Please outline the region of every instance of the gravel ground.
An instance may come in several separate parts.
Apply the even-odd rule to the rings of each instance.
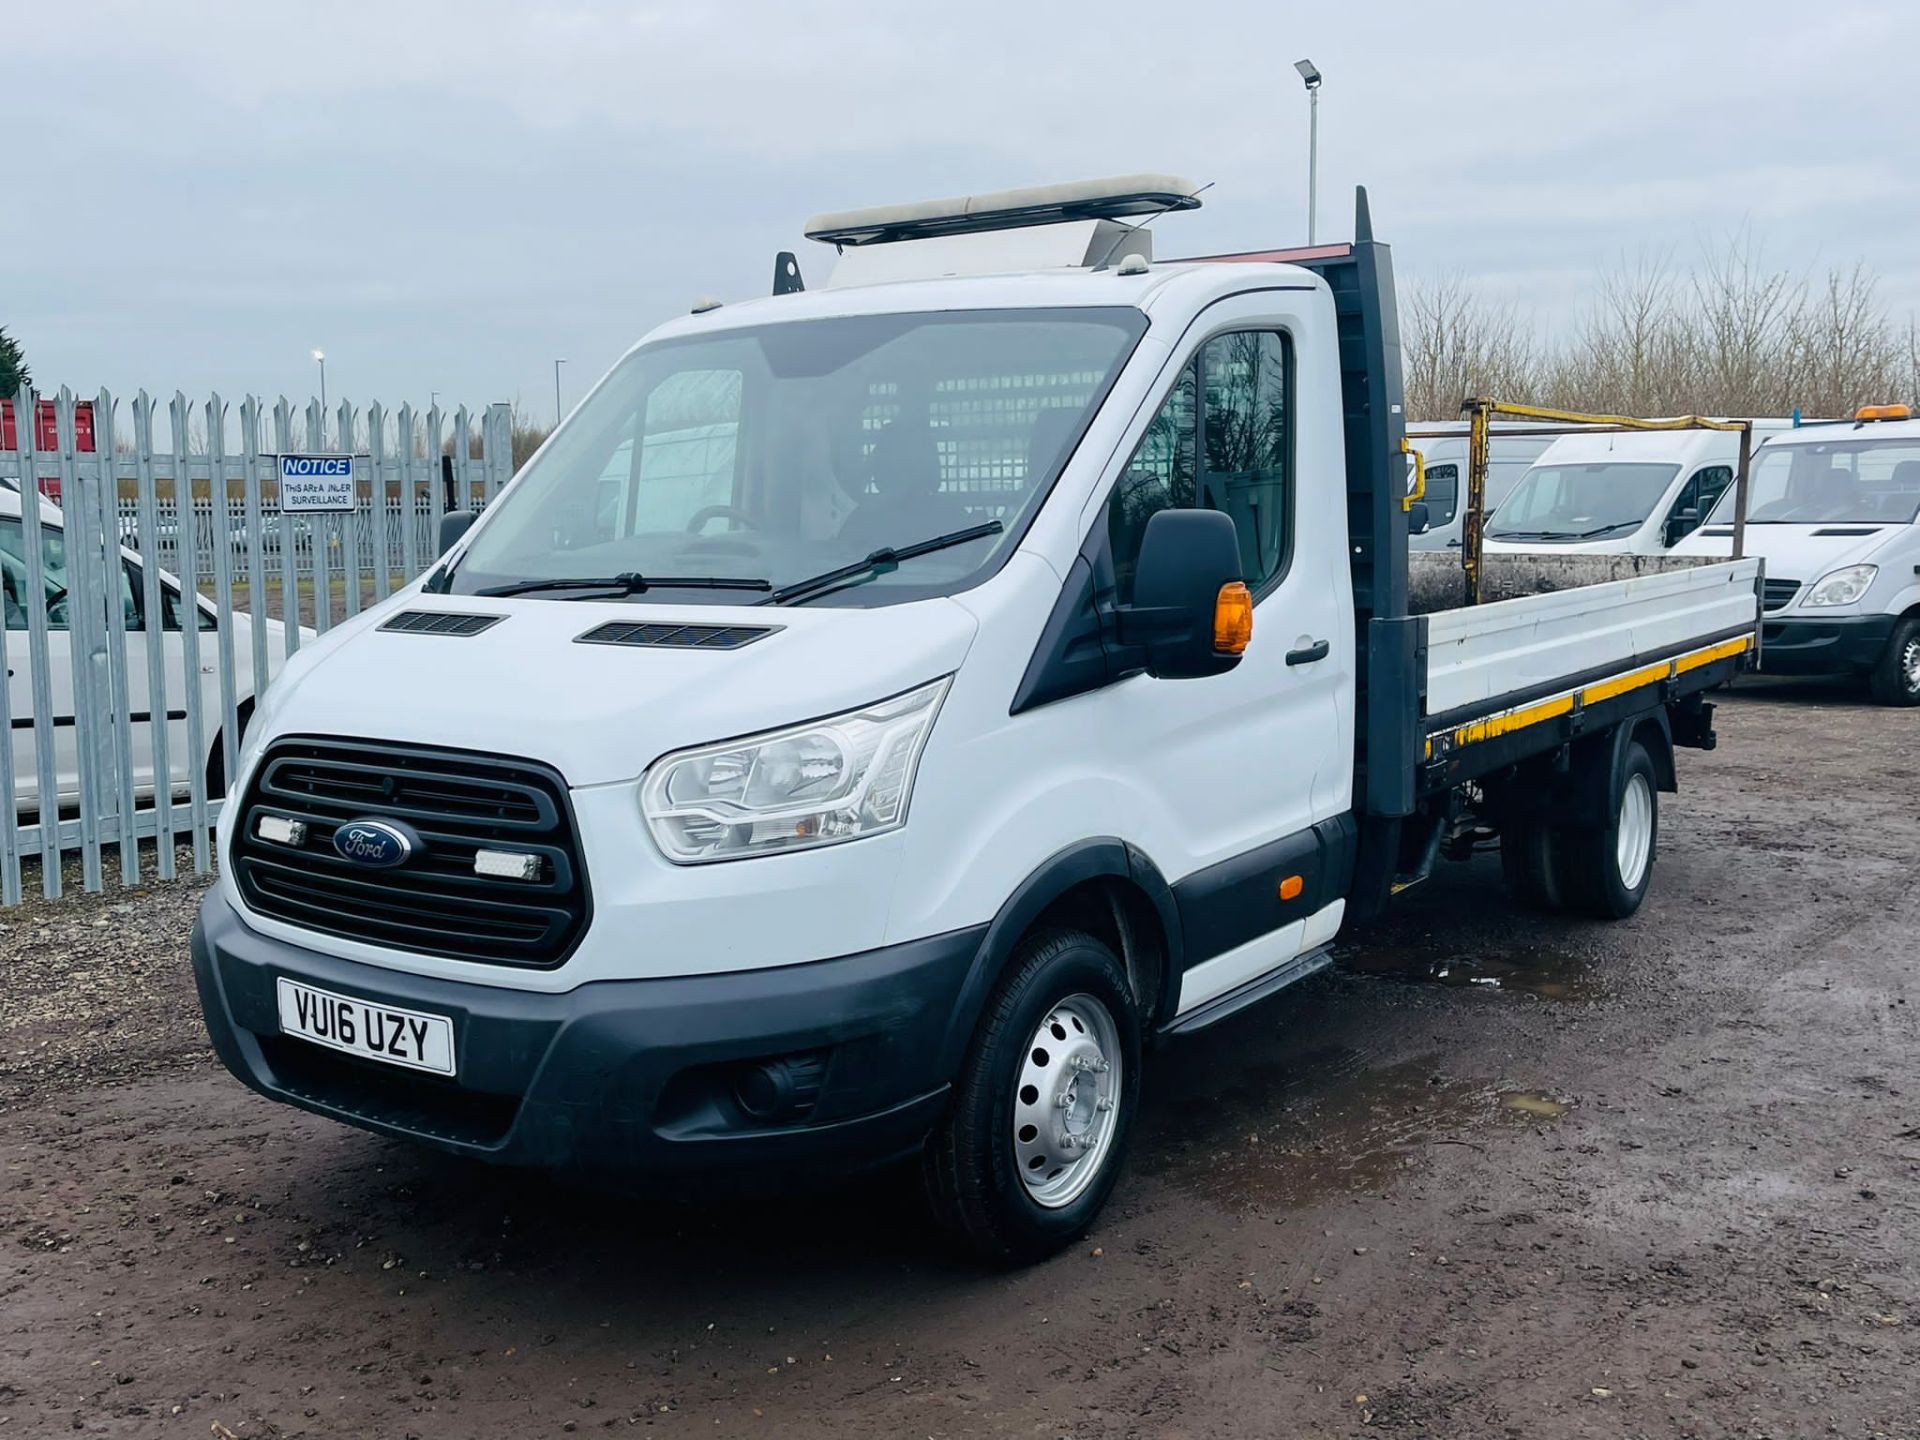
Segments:
[[[716,1198],[696,1209],[469,1166],[277,1107],[246,1092],[206,1055],[183,950],[199,882],[5,911],[0,932],[0,1435],[517,1437],[587,1433],[801,1436],[1163,1436],[1920,1437],[1920,1099],[1916,1099],[1920,720],[1813,687],[1746,689],[1721,710],[1721,750],[1681,755],[1683,794],[1666,799],[1655,893],[1635,919],[1615,926],[1521,915],[1506,906],[1493,856],[1452,866],[1347,946],[1338,967],[1154,1060],[1131,1170],[1096,1233],[1054,1262],[1014,1275],[980,1273],[932,1251],[898,1180],[820,1195]]]

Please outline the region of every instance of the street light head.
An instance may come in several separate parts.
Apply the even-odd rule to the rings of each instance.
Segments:
[[[1311,60],[1303,59],[1296,62],[1294,67],[1300,75],[1307,89],[1312,90],[1318,88],[1322,82],[1322,76]]]
[[[324,362],[326,357],[323,350],[316,348],[311,351],[312,358],[317,362]]]

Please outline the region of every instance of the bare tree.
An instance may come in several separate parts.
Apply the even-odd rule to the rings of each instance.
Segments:
[[[1575,329],[1555,344],[1536,340],[1511,306],[1487,302],[1456,276],[1409,290],[1402,324],[1409,416],[1424,419],[1453,415],[1460,396],[1475,392],[1581,411],[1646,415],[1784,416],[1796,409],[1810,416],[1842,417],[1858,406],[1896,396],[1920,399],[1920,321],[1896,327],[1879,296],[1877,276],[1864,263],[1829,271],[1817,281],[1766,266],[1759,245],[1744,231],[1682,272],[1664,255],[1645,255],[1603,273]]]
[[[1841,417],[1864,404],[1879,403],[1911,393],[1902,342],[1913,334],[1910,320],[1908,337],[1899,336],[1888,320],[1877,293],[1877,278],[1858,262],[1850,271],[1829,270],[1823,287],[1801,307],[1793,337],[1792,372],[1796,385],[1784,409],[1800,408],[1809,415]]]
[[[1539,357],[1535,343],[1512,302],[1494,303],[1482,299],[1461,275],[1451,273],[1430,284],[1409,287],[1402,315],[1402,349],[1407,415],[1416,421],[1457,418],[1462,399],[1489,393],[1510,399],[1529,398],[1535,388]]]
[[[511,448],[513,469],[515,474],[551,434],[553,427],[542,423],[516,405],[511,418]]]
[[[1554,405],[1567,409],[1634,414],[1653,414],[1672,410],[1671,396],[1688,367],[1678,313],[1677,289],[1669,259],[1663,255],[1642,255],[1635,262],[1601,274],[1597,295],[1570,341],[1550,357],[1541,387]]]
[[[1905,339],[1900,394],[1909,403],[1920,407],[1920,321],[1910,316]]]

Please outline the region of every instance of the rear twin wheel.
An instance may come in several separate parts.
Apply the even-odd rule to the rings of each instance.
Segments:
[[[1517,898],[1537,909],[1570,909],[1604,919],[1622,919],[1635,913],[1649,888],[1657,851],[1658,827],[1657,778],[1651,756],[1636,740],[1621,750],[1618,769],[1609,786],[1609,817],[1604,824],[1562,827],[1550,825],[1550,817],[1529,817],[1510,824],[1502,838],[1503,871]]]

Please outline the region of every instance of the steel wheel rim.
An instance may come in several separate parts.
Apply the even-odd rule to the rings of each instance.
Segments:
[[[1068,996],[1050,1009],[1028,1042],[1016,1081],[1011,1118],[1011,1138],[1015,1167],[1030,1198],[1048,1210],[1066,1207],[1087,1191],[1105,1165],[1117,1127],[1123,1072],[1118,1027],[1104,1002],[1085,993]]]
[[[1651,853],[1653,833],[1653,794],[1646,776],[1637,772],[1628,778],[1622,794],[1617,831],[1616,858],[1622,884],[1628,890],[1636,889],[1644,877]]]
[[[1901,669],[1906,689],[1911,693],[1920,693],[1920,636],[1908,640],[1901,654]]]

